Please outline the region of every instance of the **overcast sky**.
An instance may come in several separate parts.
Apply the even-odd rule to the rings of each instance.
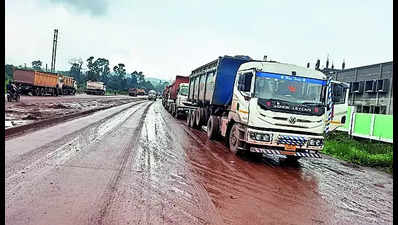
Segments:
[[[328,53],[336,68],[340,68],[344,58],[348,68],[393,60],[393,0],[352,0],[348,1],[338,0],[276,1],[252,0],[244,1],[224,0],[173,1],[127,0],[123,1],[109,0],[5,0],[5,37],[6,63],[17,65],[30,64],[34,60],[39,59],[50,68],[53,33],[54,28],[59,29],[56,70],[69,70],[70,66],[68,62],[71,58],[80,57],[85,61],[89,56],[108,58],[111,64],[124,63],[128,72],[142,71],[148,76],[166,79],[179,75],[189,75],[193,69],[214,59],[221,55],[248,55],[256,59],[262,59],[264,54],[273,60],[305,66],[308,61],[314,66],[317,58],[322,59],[320,64],[324,66]]]

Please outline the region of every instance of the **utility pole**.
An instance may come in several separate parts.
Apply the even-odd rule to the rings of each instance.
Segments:
[[[52,52],[51,70],[51,72],[55,72],[56,55],[57,46],[58,30],[59,29],[54,29],[53,47]]]

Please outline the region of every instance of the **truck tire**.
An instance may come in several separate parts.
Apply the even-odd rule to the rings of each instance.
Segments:
[[[232,127],[229,133],[228,142],[229,140],[229,148],[232,153],[236,155],[237,154],[239,153],[238,147],[239,147],[239,137],[238,125],[235,123]]]
[[[179,108],[175,107],[175,111],[173,116],[174,116],[175,119],[179,119],[179,116],[178,109]]]
[[[217,117],[212,115],[211,115],[207,123],[207,134],[209,139],[213,140],[217,138],[218,137],[219,127],[219,121]]]
[[[201,127],[203,124],[204,116],[204,112],[203,108],[200,108],[196,110],[195,121],[197,127]]]
[[[172,104],[171,107],[171,114],[174,118],[175,114],[175,104]]]
[[[191,115],[189,110],[186,114],[186,123],[188,127],[190,127],[190,123]]]
[[[195,111],[191,111],[190,120],[190,127],[192,128],[196,128],[195,115],[196,114]]]

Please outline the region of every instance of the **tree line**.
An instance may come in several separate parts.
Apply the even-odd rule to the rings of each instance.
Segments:
[[[76,81],[78,86],[78,90],[82,90],[85,89],[87,81],[99,81],[104,83],[109,91],[127,92],[129,88],[138,88],[146,90],[144,91],[154,90],[161,93],[165,87],[170,84],[167,82],[159,81],[159,83],[155,84],[145,79],[143,72],[134,71],[130,73],[127,72],[125,64],[119,63],[113,67],[111,72],[110,64],[108,59],[99,57],[95,59],[95,57],[91,55],[85,62],[80,58],[73,58],[69,61],[70,67],[69,71],[58,71],[60,74],[73,77]],[[42,63],[40,60],[36,60],[31,63],[32,65],[30,69],[45,71],[42,67]],[[6,81],[12,79],[12,71],[15,66],[11,65],[6,65]],[[84,64],[87,69],[83,69]],[[24,68],[21,65],[17,67]]]

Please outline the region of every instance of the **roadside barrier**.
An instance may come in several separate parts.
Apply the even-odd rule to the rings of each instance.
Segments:
[[[352,136],[370,139],[384,142],[393,143],[393,116],[391,115],[378,114],[360,113],[355,113],[355,106],[349,106],[347,112],[346,121],[344,125],[336,130],[348,132],[349,135]]]

